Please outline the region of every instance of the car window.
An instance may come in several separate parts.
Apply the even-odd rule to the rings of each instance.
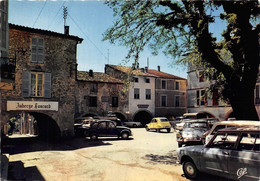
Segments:
[[[258,151],[260,151],[260,139],[259,134],[251,134],[246,133],[242,134],[242,137],[240,142],[238,146],[238,149],[241,150]]]
[[[163,122],[168,122],[168,119],[160,119],[162,123]]]
[[[186,123],[185,126],[185,128],[208,128],[207,124],[205,123]]]
[[[220,129],[226,128],[225,127],[225,125],[219,125],[217,126],[216,126],[212,133],[213,134],[214,134]]]
[[[106,129],[106,122],[102,122],[98,125],[98,129]]]
[[[214,138],[215,139],[211,142],[210,147],[213,147],[225,149],[233,149],[237,140],[238,136],[237,134],[233,133],[220,133]]]
[[[97,122],[92,124],[92,128],[97,128],[98,124]]]
[[[108,129],[114,129],[116,127],[114,123],[112,122],[108,122]]]

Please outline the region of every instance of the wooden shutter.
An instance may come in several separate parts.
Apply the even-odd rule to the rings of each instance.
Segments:
[[[38,63],[44,63],[44,39],[42,38],[38,38],[37,49],[37,59]]]
[[[44,97],[49,98],[51,98],[51,73],[45,73],[44,84]]]
[[[37,62],[37,38],[32,38],[31,47],[31,62]]]
[[[23,71],[22,74],[22,97],[29,97],[30,95],[30,91],[31,79],[31,75],[29,71]]]

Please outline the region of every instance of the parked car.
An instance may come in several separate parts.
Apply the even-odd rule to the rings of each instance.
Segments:
[[[244,121],[246,120],[242,121],[234,120],[236,121],[224,121],[216,122],[211,129],[204,133],[202,137],[202,142],[203,140],[204,144],[207,144],[217,131],[220,129],[232,127],[236,127],[249,126],[260,126],[260,122],[258,121],[248,121],[250,120]]]
[[[129,127],[141,127],[142,125],[142,123],[141,122],[129,121],[125,121],[121,123],[123,124],[122,125]]]
[[[186,147],[178,148],[177,153],[179,161],[178,163],[182,164],[184,174],[187,178],[192,179],[199,177],[200,173],[207,173],[223,177],[234,180],[244,180],[248,181],[253,180],[259,180],[260,156],[260,127],[234,127],[232,128],[220,129],[212,138],[207,145],[201,145]]]
[[[188,119],[185,118],[181,119],[179,123],[176,124],[175,129],[178,130],[182,130],[184,125],[186,121],[197,120],[195,119]]]
[[[154,117],[148,125],[147,123],[145,127],[147,131],[152,130],[157,130],[155,131],[160,132],[162,129],[166,129],[168,133],[169,133],[171,129],[171,125],[168,119],[164,117],[156,117],[155,119]]]
[[[85,132],[84,131],[86,137],[90,137],[91,140],[95,140],[99,138],[97,137],[116,137],[126,139],[130,138],[128,137],[133,135],[131,131],[130,128],[122,126],[116,126],[116,124],[114,121],[108,120],[99,120],[92,123],[89,129],[86,129]]]
[[[206,131],[210,129],[208,121],[202,120],[195,120],[191,121],[186,121],[183,127],[183,130],[176,134],[176,139],[178,143],[178,146],[181,147],[184,145],[188,146],[189,145],[199,144],[203,144],[202,140],[202,136]]]
[[[75,136],[80,137],[85,135],[86,129],[88,129],[90,127],[91,123],[95,121],[92,117],[78,117],[80,118],[76,118],[74,122],[74,132]]]

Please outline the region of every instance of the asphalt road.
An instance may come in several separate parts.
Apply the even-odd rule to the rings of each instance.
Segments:
[[[9,180],[23,180],[68,181],[116,181],[182,181],[187,180],[183,175],[182,169],[180,165],[176,164],[176,155],[177,143],[175,137],[175,132],[167,133],[162,131],[161,133],[153,132],[146,132],[144,128],[136,128],[132,129],[133,135],[129,140],[123,140],[115,138],[101,138],[95,142],[85,138],[75,138],[58,142],[44,142],[34,138],[26,138],[11,136],[13,137],[8,139],[8,144],[4,146],[4,150],[10,153]],[[201,180],[213,180],[211,175]]]

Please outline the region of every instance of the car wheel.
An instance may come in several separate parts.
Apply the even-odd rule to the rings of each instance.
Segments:
[[[125,132],[124,131],[121,135],[122,139],[128,139],[129,137],[129,133]]]
[[[90,137],[91,140],[97,140],[98,138],[96,134],[92,134]]]
[[[133,124],[134,129],[136,127],[138,126],[135,124]]]
[[[171,130],[169,127],[167,130],[168,134]]]
[[[148,126],[145,127],[146,131],[150,131],[149,130]]]
[[[185,161],[183,164],[183,171],[186,177],[186,178],[190,179],[194,179],[198,177],[199,172],[196,167],[194,163],[191,161]]]

